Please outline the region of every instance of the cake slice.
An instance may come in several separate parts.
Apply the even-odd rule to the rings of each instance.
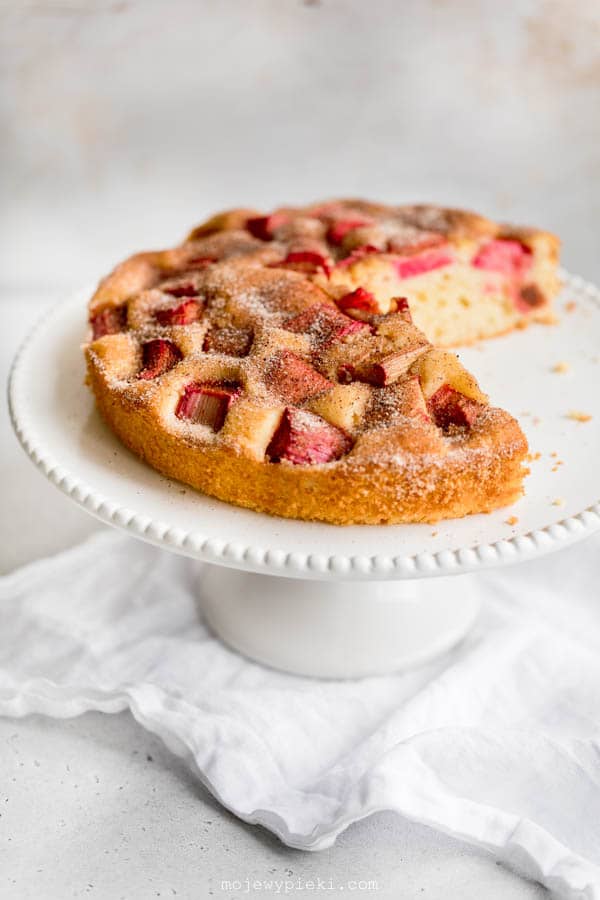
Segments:
[[[429,205],[389,206],[357,200],[338,200],[302,208],[282,208],[267,216],[249,219],[248,229],[267,245],[285,241],[287,252],[280,265],[301,267],[334,297],[360,290],[369,292],[375,299],[376,311],[383,314],[392,311],[392,298],[405,297],[414,321],[432,343],[445,347],[465,345],[522,327],[532,322],[553,323],[552,301],[560,286],[557,272],[559,241],[552,233],[532,228],[499,224],[472,212]],[[193,232],[194,236],[211,226],[211,221]]]

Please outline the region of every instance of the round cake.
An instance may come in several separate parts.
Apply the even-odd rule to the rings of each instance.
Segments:
[[[274,515],[339,524],[425,522],[493,510],[521,496],[528,444],[516,420],[491,404],[448,346],[504,332],[533,320],[551,321],[551,299],[556,290],[556,239],[544,232],[498,226],[474,214],[431,207],[392,207],[353,201],[335,201],[298,209],[282,208],[268,215],[241,209],[220,214],[192,231],[187,240],[175,249],[138,254],[120,264],[100,285],[89,303],[90,334],[85,349],[89,382],[102,416],[124,444],[157,470],[218,499]]]

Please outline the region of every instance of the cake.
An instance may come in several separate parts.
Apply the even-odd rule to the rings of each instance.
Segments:
[[[137,254],[119,265],[99,286],[89,305],[90,336],[85,348],[88,380],[103,418],[126,446],[159,471],[218,499],[270,514],[337,524],[425,522],[489,511],[510,504],[521,495],[528,447],[517,421],[505,411],[492,407],[474,378],[447,347],[498,334],[534,321],[552,321],[551,301],[556,289],[557,240],[544,232],[498,226],[474,214],[431,207],[388,207],[357,201],[336,201],[299,209],[281,208],[266,216],[245,208],[222,213],[196,228],[182,245],[170,250]]]
[[[327,202],[300,209],[281,208],[268,216],[248,216],[250,231],[264,241],[283,241],[294,249],[315,252],[330,262],[331,271],[324,273],[318,283],[336,299],[343,292],[360,287],[373,294],[377,313],[389,313],[394,296],[407,298],[414,322],[434,345],[441,347],[463,346],[525,326],[531,322],[553,323],[552,300],[559,288],[557,269],[559,243],[556,237],[545,230],[497,224],[475,213],[426,205],[392,207],[356,200]],[[193,231],[190,237],[201,237],[214,228],[237,226],[239,210],[217,216]]]

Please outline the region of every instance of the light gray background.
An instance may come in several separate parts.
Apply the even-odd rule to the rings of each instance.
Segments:
[[[600,280],[598,240],[600,157],[600,4],[594,0],[542,0],[526,2],[427,0],[200,0],[84,2],[0,2],[0,293],[2,378],[20,338],[44,307],[79,282],[96,279],[128,251],[177,242],[193,224],[215,209],[235,205],[267,206],[349,193],[399,201],[427,200],[476,208],[495,217],[546,226],[562,235],[566,265],[588,278]],[[271,837],[224,814],[175,760],[127,716],[87,715],[70,722],[0,720],[0,896],[50,900],[87,895],[108,898],[228,896],[220,890],[220,879],[286,877],[376,878],[381,898],[452,897],[493,899],[543,897],[543,891],[498,867],[487,856],[391,816],[379,816],[351,828],[330,852],[308,855],[284,849]],[[0,564],[3,570],[76,542],[97,525],[42,480],[17,447],[1,409]]]

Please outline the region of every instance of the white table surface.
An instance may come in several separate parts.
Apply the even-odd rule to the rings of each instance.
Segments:
[[[222,881],[332,879],[337,890],[325,892],[329,897],[350,892],[349,881],[376,881],[378,890],[352,890],[353,895],[406,900],[424,897],[499,900],[540,898],[547,892],[507,871],[485,853],[391,814],[381,814],[350,827],[330,850],[309,854],[285,848],[265,830],[243,824],[221,808],[186,769],[183,763],[140,727],[129,714],[109,715],[90,713],[65,722],[32,715],[23,720],[0,719],[0,897],[21,900],[56,900],[86,896],[133,900],[155,896],[194,898],[268,895],[266,891],[234,892],[222,888]],[[43,479],[23,453],[13,436],[4,404],[0,424],[0,460],[3,477],[0,529],[0,565],[3,571],[74,544],[100,526]],[[1,376],[4,381],[13,353],[32,322],[61,291],[20,291],[0,293],[3,324],[0,333]]]

